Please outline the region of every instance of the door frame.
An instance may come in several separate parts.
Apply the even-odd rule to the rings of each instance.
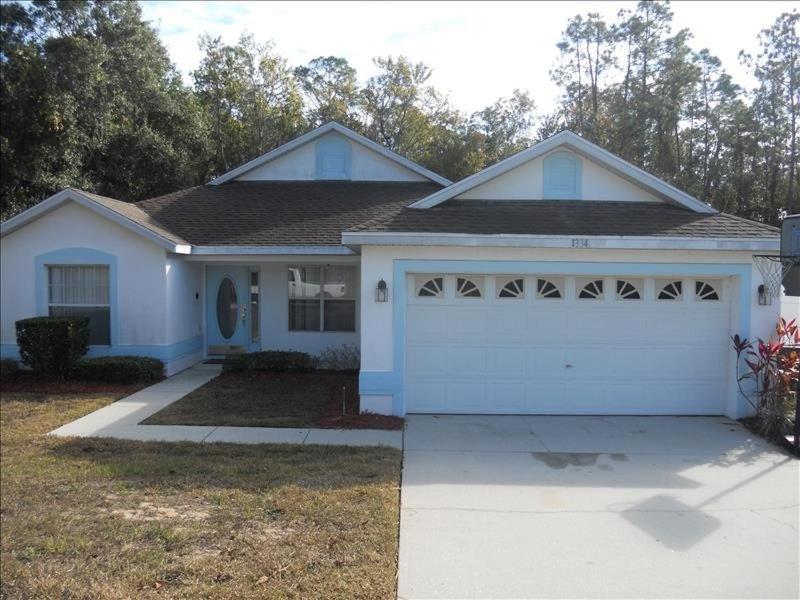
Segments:
[[[251,352],[252,344],[250,326],[251,322],[250,307],[250,274],[253,269],[249,265],[232,263],[213,264],[209,263],[204,265],[203,272],[203,295],[204,343],[204,356],[209,357],[210,327],[216,327],[216,336],[221,340],[220,345],[225,345],[224,337],[219,329],[219,325],[216,315],[215,298],[209,297],[209,281],[208,272],[209,268],[218,269],[222,273],[219,278],[220,282],[225,278],[230,278],[236,290],[237,300],[240,308],[245,307],[245,322],[242,326],[244,338],[243,344],[230,343],[231,346],[240,346]],[[246,271],[247,275],[245,283],[247,289],[242,289],[241,283],[235,274],[236,270]],[[209,311],[213,308],[213,316]],[[259,293],[260,291],[260,277],[259,279]],[[239,318],[237,316],[237,328]]]

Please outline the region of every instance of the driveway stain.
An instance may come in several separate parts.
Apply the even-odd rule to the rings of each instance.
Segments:
[[[531,455],[537,460],[543,463],[550,468],[558,470],[571,466],[582,467],[595,466],[598,458],[602,453],[574,453],[532,452]],[[612,461],[619,462],[627,462],[628,458],[626,454],[618,453],[613,453],[608,455]],[[604,471],[614,471],[613,467],[609,465],[599,465],[598,469]]]
[[[592,466],[596,464],[599,453],[553,453],[531,452],[532,456],[537,460],[543,463],[550,468],[559,470],[571,466]]]

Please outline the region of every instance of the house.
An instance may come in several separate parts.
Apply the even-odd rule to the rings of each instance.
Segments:
[[[92,325],[91,355],[139,354],[162,358],[171,374],[215,354],[264,349],[292,349],[314,353],[342,344],[361,345],[361,408],[379,413],[704,414],[744,415],[747,406],[738,395],[730,335],[769,336],[779,315],[780,301],[759,305],[760,273],[754,268],[752,254],[779,252],[778,229],[722,213],[576,135],[565,131],[459,182],[451,182],[336,123],[329,123],[201,186],[132,204],[68,188],[2,224],[2,354],[17,357],[14,321],[36,315],[88,314]]]

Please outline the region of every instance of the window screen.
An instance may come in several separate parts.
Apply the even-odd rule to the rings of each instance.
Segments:
[[[293,266],[288,269],[289,299],[289,331],[355,331],[356,309],[356,282],[357,272],[355,268],[335,266],[322,267],[310,266],[305,267]]]
[[[60,317],[85,316],[89,318],[90,334],[89,343],[95,345],[110,345],[109,267],[105,266],[81,266],[62,265],[64,266],[48,266],[48,312],[50,316]]]

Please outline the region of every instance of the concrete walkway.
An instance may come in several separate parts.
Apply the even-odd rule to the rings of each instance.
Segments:
[[[221,372],[221,366],[201,364],[133,394],[54,430],[49,435],[64,437],[105,437],[141,441],[156,441],[222,442],[248,444],[279,443],[361,446],[387,446],[402,449],[403,431],[248,427],[166,425],[141,425],[142,421],[210,381]]]
[[[400,599],[467,598],[799,598],[798,521],[800,498],[800,463],[725,417],[546,417],[428,416],[412,415],[407,418],[402,482],[398,595]]]

